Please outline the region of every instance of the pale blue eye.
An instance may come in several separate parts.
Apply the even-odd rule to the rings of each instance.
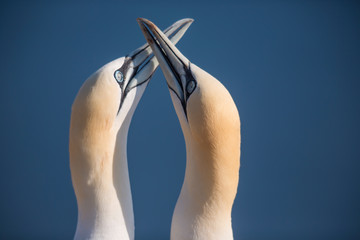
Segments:
[[[114,76],[117,81],[117,82],[122,83],[124,81],[122,72],[120,70],[116,70],[114,74]]]
[[[190,94],[194,91],[196,85],[194,81],[190,81],[187,85],[186,89],[189,95]]]

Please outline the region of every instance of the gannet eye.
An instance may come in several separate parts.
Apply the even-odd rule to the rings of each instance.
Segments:
[[[188,94],[191,94],[194,90],[196,86],[195,81],[192,81],[188,82],[186,89]]]
[[[115,78],[118,83],[122,83],[124,80],[122,72],[120,70],[116,70],[114,74],[114,76]]]

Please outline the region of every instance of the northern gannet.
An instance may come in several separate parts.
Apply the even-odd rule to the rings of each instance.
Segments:
[[[151,21],[139,17],[138,22],[144,35],[158,60],[167,82],[175,110],[178,116],[186,143],[186,156],[187,154],[185,176],[180,195],[177,201],[172,220],[171,235],[171,240],[226,240],[233,239],[231,216],[232,207],[237,191],[240,163],[240,120],[237,108],[231,96],[225,87],[215,78],[189,61]]]
[[[150,79],[159,64],[152,54],[151,48],[146,44],[126,56],[119,58],[105,65],[88,78],[81,87],[72,106],[69,146],[71,175],[78,206],[78,218],[75,239],[134,239],[134,218],[127,160],[127,138],[130,122],[137,105]],[[191,24],[193,19],[184,19],[175,23],[164,31],[175,44],[180,39]]]

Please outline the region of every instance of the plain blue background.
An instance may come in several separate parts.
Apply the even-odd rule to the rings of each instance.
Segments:
[[[0,239],[71,239],[75,231],[77,216],[76,200],[71,183],[68,152],[68,133],[72,102],[85,79],[105,63],[129,53],[145,42],[136,20],[137,16],[148,18],[163,29],[177,20],[186,17],[195,18],[194,22],[178,45],[185,56],[220,80],[230,91],[238,107],[242,124],[242,151],[239,189],[233,209],[233,226],[235,239],[360,239],[360,94],[360,3],[345,1],[274,1],[204,2],[180,1],[176,3],[115,1],[106,2],[96,1],[7,1],[0,4],[0,155]],[[151,81],[135,113],[129,134],[128,155],[136,224],[136,239],[169,239],[172,212],[182,184],[185,165],[185,148],[182,133],[162,74],[159,70]]]

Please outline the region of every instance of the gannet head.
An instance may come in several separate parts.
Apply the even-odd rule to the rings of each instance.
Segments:
[[[71,116],[69,150],[70,154],[70,165],[73,184],[78,203],[79,211],[86,213],[91,208],[98,207],[102,212],[105,208],[109,208],[109,216],[115,216],[113,204],[119,208],[125,208],[121,202],[121,207],[116,195],[129,195],[123,197],[127,207],[132,214],[131,192],[128,177],[126,150],[127,133],[133,113],[158,65],[157,59],[152,56],[151,48],[146,44],[124,57],[119,58],[103,66],[88,78],[81,87],[73,103]],[[175,44],[180,39],[192,22],[192,19],[184,19],[177,22],[164,31]],[[95,213],[96,219],[100,213]],[[113,159],[121,159],[117,162]],[[85,208],[84,212],[79,208]],[[113,202],[111,197],[115,198]]]
[[[174,214],[172,228],[172,239],[184,239],[202,235],[199,239],[230,239],[222,237],[228,235],[232,238],[231,222],[228,230],[219,229],[219,232],[227,232],[219,235],[214,234],[212,238],[209,234],[216,232],[216,229],[228,224],[219,223],[220,219],[231,219],[231,209],[237,190],[240,161],[240,119],[235,103],[226,88],[215,78],[188,60],[153,23],[145,19],[138,19],[139,24],[149,44],[158,60],[167,82],[172,100],[181,125],[186,143],[187,159],[185,178],[183,186]],[[193,220],[189,228],[183,227]]]

